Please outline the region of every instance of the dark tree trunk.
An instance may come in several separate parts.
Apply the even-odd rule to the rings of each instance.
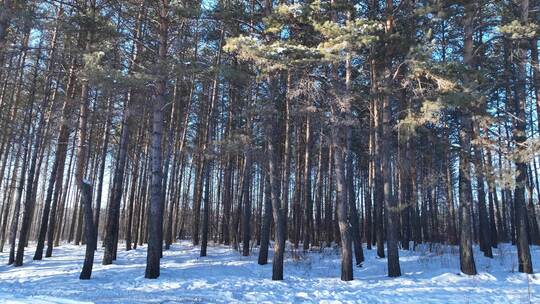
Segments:
[[[519,271],[526,273],[533,273],[533,268],[529,245],[529,240],[527,228],[527,212],[525,198],[525,189],[527,177],[527,163],[520,157],[515,161],[516,171],[516,186],[514,192],[514,203],[517,232],[517,242],[519,266]],[[514,133],[513,135],[518,151],[523,151],[527,139],[526,128],[526,115],[525,111],[526,97],[526,62],[527,54],[526,50],[518,46],[517,53],[519,63],[516,70],[517,80],[515,87],[514,110],[515,119],[514,120]],[[529,4],[529,0],[521,0],[521,20],[524,24],[528,24]]]
[[[384,244],[383,208],[384,194],[384,189],[381,166],[382,162],[382,148],[381,150],[382,142],[382,129],[380,121],[382,121],[379,106],[380,101],[376,99],[374,107],[376,111],[375,118],[375,146],[374,178],[374,215],[375,219],[374,228],[377,251],[377,255],[380,259],[385,257]]]
[[[347,141],[349,145],[349,153],[346,154],[346,169],[347,197],[348,205],[350,213],[349,217],[351,226],[351,235],[353,242],[356,265],[361,266],[364,261],[364,256],[362,247],[362,243],[360,231],[359,217],[356,205],[356,196],[354,188],[354,175],[353,156],[350,150],[351,138],[351,131],[349,130],[346,135],[349,139]]]
[[[200,256],[203,257],[207,255],[208,231],[209,221],[210,187],[210,164],[205,164],[203,169],[204,175],[204,186],[203,213],[202,234],[201,243]]]
[[[102,264],[107,265],[112,264],[112,262],[116,257],[116,252],[118,240],[120,213],[120,206],[123,193],[124,171],[126,166],[127,156],[127,151],[129,143],[129,135],[130,131],[129,118],[130,99],[126,99],[122,123],[122,127],[119,148],[113,180],[112,193],[110,203],[107,212],[107,222],[104,243],[104,252]]]
[[[261,241],[258,259],[258,264],[263,265],[267,264],[268,260],[268,253],[270,237],[272,217],[272,208],[271,191],[270,180],[268,176],[264,176],[264,212],[262,220],[261,235]]]
[[[242,222],[242,226],[243,232],[242,239],[243,243],[242,254],[244,256],[249,256],[251,233],[250,223],[251,215],[251,208],[250,186],[252,179],[252,157],[250,151],[245,151],[245,164],[243,181],[242,188],[243,209]]]
[[[54,236],[55,236],[58,204],[60,200],[60,194],[63,188],[64,170],[67,151],[67,142],[69,139],[69,133],[67,116],[63,116],[57,143],[55,158],[55,162],[58,158],[58,169],[55,176],[51,173],[51,179],[55,177],[55,187],[52,200],[51,209],[48,222],[47,237],[47,247],[45,257],[51,257],[52,255]],[[68,115],[68,111],[67,109],[68,105],[67,100],[64,103],[64,114]]]
[[[466,110],[458,112],[461,117],[460,141],[461,151],[459,166],[460,220],[460,261],[461,271],[468,275],[477,275],[472,248],[472,227],[471,223],[472,201],[471,173],[470,168],[471,139],[469,133],[472,128],[471,114]],[[473,55],[473,40],[474,26],[473,21],[475,12],[477,8],[476,3],[470,3],[465,5],[464,27],[464,63],[468,65],[472,65]]]
[[[480,245],[481,249],[486,257],[493,258],[491,247],[491,239],[489,221],[488,215],[486,207],[486,197],[484,185],[484,175],[483,156],[482,149],[478,147],[474,147],[474,151],[476,174],[477,187],[478,203],[479,223],[480,235]]]
[[[161,190],[162,192],[162,151],[161,146],[163,127],[163,109],[166,99],[167,72],[162,75],[158,75],[156,81],[157,90],[154,100],[152,117],[151,160],[151,168],[152,172],[151,183],[150,213],[148,217],[149,221],[149,232],[147,256],[147,263],[145,273],[145,278],[155,279],[159,277],[160,273],[160,260],[162,252],[163,228],[163,204]],[[168,11],[168,0],[164,0],[161,4],[159,15],[159,64],[166,70],[166,63],[168,32],[169,28]]]
[[[55,180],[59,165],[58,164],[58,157],[55,157],[53,165],[51,171],[51,175],[48,184],[41,220],[35,254],[34,255],[33,260],[42,260],[43,252],[47,230],[49,213],[50,213],[51,203]]]
[[[128,207],[128,214],[126,219],[125,230],[125,239],[126,251],[131,250],[132,246],[132,235],[133,227],[134,211],[135,197],[138,181],[139,167],[139,163],[140,162],[136,161],[132,170],[133,174],[132,175],[131,187],[128,202],[129,206]]]
[[[470,138],[468,132],[470,129],[471,121],[467,113],[461,113],[462,117],[461,122],[462,126],[460,133],[461,154],[459,164],[459,182],[460,204],[459,208],[460,218],[460,267],[462,272],[469,275],[476,275],[477,273],[472,248],[472,226],[471,221],[472,199],[472,192],[470,178],[471,174],[470,169]]]
[[[347,145],[346,132],[343,127],[334,126],[332,137],[332,141],[336,184],[336,206],[341,242],[341,281],[348,281],[353,280],[352,253],[352,240],[350,228],[347,218],[347,211],[348,207],[347,196],[347,189],[345,173],[345,164],[344,157]]]
[[[33,260],[41,260],[43,255],[44,244],[46,236],[48,220],[56,176],[59,166],[59,160],[57,156],[55,156],[48,184],[42,213],[35,254]],[[56,24],[51,40],[51,49],[49,53],[49,59],[45,84],[45,97],[48,101],[50,92],[52,76],[52,72],[55,62],[56,49],[59,23],[59,19],[63,12],[62,8],[58,8]]]
[[[315,202],[316,202],[315,227],[315,238],[313,241],[314,244],[320,247],[322,244],[323,237],[322,234],[323,230],[322,224],[323,194],[323,158],[323,148],[322,137],[323,133],[321,128],[319,132],[319,145],[318,154],[317,175],[315,184],[316,194]]]
[[[23,140],[24,150],[24,157],[23,157],[19,180],[16,197],[14,203],[14,209],[11,222],[9,239],[10,245],[10,249],[8,261],[8,265],[14,264],[15,258],[15,246],[20,213],[21,199],[22,199],[25,173],[27,165],[28,151],[28,147],[29,143],[24,143]]]
[[[453,245],[457,245],[458,243],[456,224],[456,220],[454,202],[454,188],[452,174],[452,165],[451,167],[452,160],[451,155],[448,150],[446,161],[446,170],[445,174],[446,182],[448,213],[448,220],[447,218],[448,226],[448,236],[449,244]]]
[[[27,239],[30,231],[31,219],[31,215],[35,204],[34,187],[34,178],[39,178],[39,174],[35,176],[38,157],[43,129],[45,126],[45,111],[47,111],[49,100],[47,97],[42,104],[42,111],[39,122],[34,134],[28,134],[28,138],[29,142],[26,144],[31,147],[34,142],[34,148],[31,154],[29,171],[27,175],[26,190],[22,220],[19,235],[19,239],[14,266],[22,266]],[[38,68],[41,56],[39,47],[37,50],[37,56],[33,74],[32,87],[29,98],[31,102],[28,125],[28,132],[30,132],[30,128],[33,111],[34,102],[36,91],[38,72]],[[31,138],[35,136],[33,140]],[[24,176],[24,170],[22,175]]]
[[[272,205],[272,209],[275,226],[275,233],[274,237],[275,241],[274,246],[274,253],[272,267],[272,280],[283,280],[283,266],[285,245],[286,229],[286,212],[284,206],[281,201],[281,169],[279,166],[279,154],[276,147],[277,139],[277,133],[273,126],[274,126],[277,121],[277,117],[269,117],[265,124],[265,130],[268,141],[268,164],[270,181]],[[276,89],[277,91],[275,80],[271,77],[269,77],[270,90],[271,94],[271,100],[276,101],[273,99],[277,98]],[[275,116],[277,113],[271,113]]]
[[[311,121],[308,113],[306,120],[305,137],[304,167],[304,177],[303,181],[304,197],[303,230],[304,232],[303,244],[304,252],[310,248],[310,244],[313,240],[312,236],[313,228],[313,206],[311,188],[311,166],[310,149]]]
[[[92,185],[86,181],[82,181],[81,188],[81,198],[84,209],[85,232],[86,238],[86,250],[84,262],[82,270],[79,279],[84,280],[90,279],[91,276],[94,258],[94,254],[97,247],[97,232],[94,220],[92,208]]]
[[[384,181],[383,191],[388,221],[387,230],[387,242],[388,264],[388,275],[391,277],[396,277],[401,276],[401,272],[399,262],[398,239],[399,223],[398,219],[399,213],[399,209],[396,201],[393,196],[391,186],[392,179],[391,172],[391,160],[390,153],[391,149],[390,112],[390,107],[389,100],[387,96],[383,102],[383,125],[384,147],[385,155],[382,161],[381,171]]]
[[[93,221],[95,226],[96,234],[96,239],[99,233],[99,226],[101,210],[101,204],[103,188],[103,183],[105,171],[105,165],[107,157],[108,148],[108,144],[110,135],[109,129],[111,122],[112,98],[109,97],[107,103],[107,114],[104,128],[103,141],[101,153],[101,158],[99,166],[99,170],[98,183],[96,195],[96,201]]]

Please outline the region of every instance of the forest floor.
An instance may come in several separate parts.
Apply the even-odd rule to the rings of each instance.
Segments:
[[[47,258],[42,261],[32,261],[33,247],[26,249],[25,264],[21,267],[6,266],[8,253],[0,253],[0,303],[240,303],[308,303],[312,302],[343,303],[540,303],[540,274],[526,275],[517,272],[517,259],[515,247],[505,244],[494,250],[494,259],[484,258],[475,247],[475,257],[479,275],[470,277],[459,273],[459,247],[433,245],[431,249],[428,245],[417,247],[417,251],[400,251],[402,276],[398,278],[388,278],[386,260],[377,258],[375,250],[364,250],[366,257],[363,267],[354,269],[355,280],[350,282],[340,282],[340,265],[339,250],[332,248],[307,253],[287,251],[284,270],[285,281],[271,281],[272,264],[261,266],[257,264],[257,249],[248,257],[242,257],[238,252],[223,246],[209,246],[207,257],[199,258],[199,247],[193,247],[189,241],[181,241],[165,251],[161,264],[161,276],[155,280],[145,279],[146,250],[144,246],[128,252],[119,244],[118,258],[113,265],[101,266],[102,249],[97,251],[92,280],[82,281],[78,279],[84,256],[85,247],[66,244],[54,249],[53,258]],[[533,266],[540,270],[540,247],[533,246]]]

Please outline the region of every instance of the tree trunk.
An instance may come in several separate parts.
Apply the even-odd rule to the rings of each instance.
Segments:
[[[385,96],[383,103],[383,121],[384,151],[385,155],[382,161],[381,172],[383,176],[384,182],[383,190],[386,210],[388,219],[387,232],[388,273],[389,277],[396,277],[401,276],[401,272],[399,262],[398,240],[399,222],[398,220],[399,210],[397,203],[393,196],[391,185],[392,180],[391,171],[391,152],[390,109],[389,98]]]
[[[353,280],[352,253],[352,241],[349,223],[347,219],[347,211],[348,207],[347,198],[347,189],[345,173],[345,164],[344,157],[347,145],[346,132],[343,127],[334,126],[332,137],[332,141],[336,187],[336,206],[341,242],[341,281],[348,281]]]
[[[486,207],[486,197],[484,185],[484,167],[483,152],[481,147],[476,147],[475,145],[474,149],[474,161],[475,165],[478,203],[479,223],[480,235],[480,245],[481,249],[486,257],[493,258],[491,247],[491,239],[489,221],[488,215]],[[472,131],[474,141],[478,132]],[[475,122],[472,122],[474,128]]]
[[[250,187],[252,180],[252,160],[251,151],[249,151],[250,147],[248,145],[246,153],[245,151],[244,170],[244,174],[242,188],[243,209],[242,222],[242,226],[243,232],[242,239],[243,243],[242,254],[244,256],[249,256],[250,243],[251,231],[251,206]]]
[[[304,165],[303,181],[304,197],[303,229],[304,233],[303,244],[303,248],[306,252],[310,247],[310,243],[313,241],[311,236],[313,231],[313,206],[311,188],[311,169],[310,148],[311,144],[310,140],[311,132],[311,123],[310,114],[308,113],[306,118],[305,137]]]
[[[374,149],[375,153],[374,170],[374,212],[375,221],[374,226],[375,237],[377,249],[377,255],[380,259],[385,257],[384,244],[383,208],[384,194],[384,188],[381,167],[382,161],[381,157],[382,149],[382,129],[380,121],[381,121],[380,100],[375,100],[375,119],[375,139],[374,141],[375,145]]]
[[[472,228],[471,224],[472,196],[470,164],[471,142],[469,133],[472,127],[471,114],[466,110],[457,113],[461,116],[460,142],[461,148],[461,153],[459,165],[459,182],[460,204],[460,221],[461,225],[460,242],[460,263],[462,272],[469,275],[477,275],[472,248]],[[473,53],[473,19],[477,7],[475,3],[465,4],[464,29],[464,63],[468,65],[472,65]]]
[[[276,146],[278,134],[274,127],[273,127],[277,121],[277,117],[267,117],[265,124],[265,130],[268,141],[268,164],[270,181],[272,205],[272,211],[275,225],[274,246],[274,252],[272,268],[272,280],[283,280],[283,265],[285,245],[286,229],[286,214],[284,206],[281,200],[281,169],[279,166],[279,153]],[[276,102],[277,94],[277,85],[272,75],[269,79],[270,92],[272,101]],[[275,116],[278,113],[271,113]]]
[[[261,241],[258,259],[258,264],[263,265],[267,264],[268,260],[268,250],[270,238],[272,217],[272,208],[271,191],[270,180],[267,174],[264,178],[264,214],[262,219],[261,236]]]
[[[23,215],[19,235],[19,240],[14,265],[17,266],[23,266],[24,251],[30,229],[31,221],[31,214],[35,204],[35,197],[33,196],[34,186],[34,177],[39,178],[39,174],[35,176],[41,139],[46,121],[45,117],[47,110],[49,101],[46,97],[42,105],[42,111],[40,120],[38,124],[37,130],[34,130],[35,134],[30,133],[32,121],[33,117],[32,117],[37,84],[38,70],[41,54],[41,47],[37,49],[37,55],[33,74],[32,87],[29,97],[31,101],[28,125],[28,142],[26,144],[31,148],[32,144],[35,143],[29,162],[30,162],[30,167],[27,175],[25,199],[23,207]],[[24,170],[22,175],[23,177],[25,172]],[[33,135],[36,138],[32,139]]]
[[[81,188],[81,198],[84,209],[85,222],[86,248],[85,257],[83,267],[79,278],[82,280],[88,280],[91,276],[94,258],[94,254],[97,247],[97,232],[94,220],[92,208],[92,185],[86,181],[82,181]]]
[[[119,148],[114,175],[111,199],[107,211],[107,222],[104,243],[104,252],[102,264],[107,265],[111,264],[114,259],[115,261],[119,227],[120,207],[123,191],[124,172],[126,165],[127,155],[127,151],[129,143],[130,124],[129,122],[130,118],[129,109],[131,100],[130,102],[129,97],[124,104],[124,110]]]
[[[153,106],[152,133],[152,149],[151,153],[152,159],[151,199],[150,204],[149,227],[149,232],[147,262],[145,274],[145,278],[156,279],[160,274],[160,263],[163,235],[163,204],[161,192],[162,190],[162,151],[161,146],[163,127],[163,109],[166,98],[167,72],[162,75],[157,76],[156,83],[157,88]],[[168,0],[163,0],[159,14],[159,63],[162,68],[166,70],[166,63],[168,32],[169,23],[168,16]]]
[[[525,198],[525,189],[527,177],[527,162],[521,156],[516,158],[515,162],[516,170],[516,184],[514,192],[514,203],[517,231],[517,242],[519,266],[519,271],[526,273],[533,273],[532,261],[530,253],[528,232],[527,229],[527,214]],[[518,64],[516,71],[517,77],[515,86],[514,111],[515,118],[514,123],[513,137],[518,151],[523,152],[527,144],[525,104],[526,104],[526,65],[527,51],[521,47],[520,41],[517,48]],[[521,20],[523,24],[528,24],[529,12],[529,0],[521,0]]]
[[[100,160],[99,171],[98,184],[96,196],[95,212],[93,219],[94,224],[96,232],[96,239],[99,233],[99,226],[101,210],[101,205],[103,186],[103,182],[105,171],[105,164],[107,159],[108,145],[110,134],[109,130],[111,123],[112,99],[109,96],[107,103],[107,111],[105,124],[103,134],[103,140]]]
[[[210,193],[210,164],[205,164],[203,170],[204,186],[203,213],[202,234],[201,243],[200,256],[203,257],[207,255],[208,232],[209,220],[209,215]]]

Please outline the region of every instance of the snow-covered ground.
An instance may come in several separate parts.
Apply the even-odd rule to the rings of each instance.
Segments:
[[[78,279],[84,255],[84,246],[64,245],[54,250],[54,257],[32,262],[33,248],[27,248],[24,267],[7,266],[7,253],[0,253],[0,303],[218,303],[309,303],[313,302],[336,303],[540,303],[540,275],[525,275],[517,272],[517,260],[514,246],[504,245],[494,251],[495,259],[484,258],[475,247],[475,256],[479,275],[471,277],[459,274],[459,252],[457,247],[434,246],[430,252],[425,246],[415,252],[400,251],[400,259],[403,276],[399,278],[387,278],[386,273],[386,259],[376,259],[375,250],[365,250],[366,258],[363,267],[354,269],[355,280],[350,282],[340,282],[340,262],[338,249],[327,249],[322,252],[294,253],[288,250],[285,265],[285,280],[280,282],[271,281],[271,263],[263,266],[257,265],[257,250],[249,257],[243,257],[237,252],[224,246],[210,246],[207,257],[199,258],[199,247],[193,247],[188,241],[182,241],[165,251],[161,264],[161,276],[155,280],[143,279],[146,260],[146,246],[127,252],[120,250],[115,265],[101,266],[102,249],[98,250],[91,281],[82,281]],[[533,265],[540,270],[540,247],[532,247]]]

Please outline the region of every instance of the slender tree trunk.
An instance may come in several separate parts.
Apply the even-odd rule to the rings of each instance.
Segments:
[[[24,186],[24,181],[26,172],[30,141],[28,137],[30,136],[30,122],[32,114],[32,111],[27,111],[22,122],[22,134],[19,135],[19,141],[24,151],[24,155],[17,188],[16,193],[15,201],[13,202],[14,206],[10,226],[9,233],[10,250],[8,264],[11,265],[15,259],[15,245],[17,233],[20,211],[20,206],[22,198]],[[19,58],[19,62],[18,66],[20,71],[16,81],[14,96],[12,101],[14,105],[12,111],[13,115],[10,117],[15,117],[17,113],[19,104],[20,104],[23,81],[24,66],[26,62],[30,32],[30,28],[27,22],[24,25],[24,36],[22,39],[22,46],[23,52]],[[33,100],[31,100],[30,107],[33,111]],[[15,171],[18,168],[14,168]]]
[[[266,176],[262,179],[264,179],[264,212],[262,220],[261,235],[261,241],[258,259],[258,264],[263,265],[267,264],[268,260],[268,250],[270,238],[272,218],[272,206],[271,193],[270,180],[268,176]]]
[[[317,175],[315,184],[316,194],[315,202],[316,202],[315,227],[315,238],[312,243],[320,247],[322,244],[322,235],[323,227],[321,227],[323,223],[322,220],[323,196],[323,147],[322,138],[323,134],[322,127],[319,131],[319,143],[317,167]]]
[[[527,212],[525,200],[525,189],[527,177],[527,163],[522,157],[518,157],[515,161],[516,171],[516,184],[514,192],[514,204],[517,229],[517,242],[519,266],[519,271],[526,273],[533,273],[532,262],[529,245],[529,240],[527,228]],[[527,52],[518,44],[517,50],[518,64],[516,71],[517,77],[515,87],[516,96],[514,99],[514,111],[516,119],[514,119],[514,131],[513,135],[518,151],[523,151],[526,147],[526,116],[525,112],[526,96],[526,64]],[[521,20],[524,24],[528,24],[529,12],[529,0],[521,0]]]
[[[20,209],[23,192],[24,181],[28,158],[28,148],[29,142],[23,143],[24,154],[22,162],[22,166],[19,174],[20,174],[15,201],[13,202],[14,206],[14,209],[11,222],[9,239],[10,245],[10,250],[9,254],[8,265],[12,265],[15,260],[15,246],[17,234],[18,225],[19,221]]]
[[[352,161],[352,154],[349,147],[349,152],[347,156],[347,172],[346,176],[347,180],[347,187],[348,193],[347,197],[350,214],[349,216],[352,230],[351,235],[353,240],[356,265],[361,266],[364,261],[364,256],[362,247],[362,243],[360,230],[359,217],[356,205],[356,196],[354,188],[354,172],[353,174],[354,167]],[[347,136],[351,135],[349,130]],[[350,145],[350,139],[349,142]]]
[[[34,99],[35,99],[39,64],[41,55],[41,46],[37,50],[37,55],[33,74],[32,87],[29,97],[31,101],[28,125],[28,133],[27,144],[30,149],[34,142],[35,144],[31,154],[29,171],[27,175],[26,188],[22,220],[19,235],[19,240],[14,265],[17,266],[22,266],[27,239],[30,231],[31,217],[35,202],[35,197],[33,196],[34,186],[33,182],[35,177],[38,178],[39,174],[35,176],[40,146],[39,145],[45,124],[45,117],[48,106],[48,99],[46,98],[42,105],[42,115],[34,134],[30,134],[32,115],[33,115]],[[25,172],[24,170],[22,176],[23,176]]]
[[[207,255],[208,232],[209,218],[210,191],[210,168],[209,164],[205,164],[203,170],[204,186],[203,213],[202,234],[201,243],[200,256],[203,257]]]
[[[304,233],[303,244],[303,248],[306,252],[310,247],[310,243],[313,242],[313,238],[311,237],[313,230],[313,205],[311,189],[312,188],[311,181],[311,159],[310,154],[311,138],[311,118],[308,112],[306,119],[305,136],[304,167],[303,179],[304,199],[303,228]]]
[[[160,274],[160,262],[163,234],[163,202],[161,198],[162,184],[162,165],[161,146],[163,127],[163,108],[165,104],[167,79],[167,73],[157,76],[156,83],[157,88],[153,106],[152,133],[152,149],[151,154],[152,158],[151,199],[150,204],[149,227],[149,234],[147,260],[145,278],[156,279]],[[159,63],[162,68],[166,70],[166,62],[168,33],[169,27],[168,12],[168,0],[163,0],[161,4],[159,19]]]
[[[95,213],[93,218],[94,224],[96,231],[96,238],[99,233],[99,226],[101,210],[101,204],[103,188],[103,183],[105,171],[105,164],[107,160],[108,145],[110,134],[109,130],[111,122],[112,100],[109,96],[107,103],[107,111],[104,129],[103,137],[103,141],[100,160],[99,171],[98,183],[96,197],[95,209]]]
[[[386,88],[385,89],[386,94],[383,98],[382,111],[382,115],[383,157],[381,169],[384,181],[383,190],[388,224],[387,229],[388,274],[391,278],[401,276],[401,272],[399,262],[398,239],[399,227],[399,208],[392,192],[392,173],[391,158],[392,148],[391,103],[389,93],[393,84],[391,76],[391,61],[385,63],[385,71],[386,79],[384,80]],[[389,35],[394,32],[394,22],[393,17],[394,15],[393,0],[386,0],[386,31]],[[386,44],[386,48],[389,53],[387,59],[393,54],[393,48]]]
[[[471,223],[472,197],[470,164],[471,142],[469,133],[472,127],[472,123],[469,111],[458,112],[461,118],[460,140],[461,150],[459,165],[459,182],[460,204],[460,263],[462,272],[469,275],[477,275],[472,248],[472,228]],[[476,8],[476,3],[465,4],[464,31],[465,35],[464,40],[464,63],[468,65],[472,65],[473,53],[473,20]]]
[[[484,185],[484,167],[483,152],[481,147],[474,147],[474,161],[475,165],[477,190],[478,204],[479,221],[480,237],[480,245],[481,249],[486,257],[493,258],[491,247],[491,239],[488,214],[486,207],[486,197]],[[473,136],[473,140],[476,139],[476,132],[472,131]],[[473,129],[475,123],[473,121]]]
[[[60,160],[55,156],[49,180],[43,208],[35,253],[33,259],[38,260],[42,260],[44,246],[47,230],[48,222],[51,206],[52,197],[57,173],[60,166],[59,164]],[[55,62],[55,58],[59,23],[59,19],[63,13],[62,7],[58,9],[56,26],[52,35],[51,48],[49,55],[49,59],[47,71],[47,78],[45,82],[46,86],[45,98],[49,98],[50,88],[51,88],[52,72]],[[48,173],[46,169],[44,173]]]
[[[125,223],[125,239],[126,251],[132,250],[132,237],[134,214],[134,208],[136,198],[136,194],[137,186],[139,182],[139,161],[135,161],[132,170],[132,177],[130,193],[128,201],[129,206],[128,207],[128,214]],[[142,136],[142,128],[140,128],[138,132],[137,157],[139,160],[141,155],[140,151],[138,147],[141,141],[140,139]]]
[[[392,194],[392,185],[390,147],[391,143],[390,140],[390,109],[389,98],[385,97],[383,104],[383,125],[384,147],[383,151],[386,153],[382,161],[381,172],[383,176],[384,182],[383,190],[386,210],[388,219],[387,232],[388,273],[389,277],[396,277],[401,276],[401,272],[399,262],[398,240],[399,222],[398,220],[399,210],[397,203]]]
[[[129,124],[130,116],[129,112],[130,100],[126,99],[124,110],[121,135],[119,148],[114,175],[113,185],[111,198],[107,214],[107,222],[104,243],[104,252],[102,265],[110,265],[116,256],[116,248],[119,230],[120,207],[123,191],[124,172],[126,165],[127,155],[127,151],[129,143],[130,123]]]
[[[347,196],[347,189],[345,173],[345,165],[344,156],[346,152],[347,142],[346,136],[346,131],[341,127],[334,126],[332,137],[333,155],[335,164],[334,166],[336,182],[336,206],[341,242],[341,252],[342,256],[341,261],[341,280],[346,281],[353,280],[352,255],[352,240],[350,228],[347,218],[347,211],[348,207]]]
[[[281,199],[285,214],[285,219],[287,222],[289,215],[289,188],[290,178],[291,146],[290,141],[291,129],[290,100],[292,81],[292,76],[290,71],[288,70],[286,84],[287,82],[286,96],[284,97],[283,122],[284,126],[283,141],[282,171],[281,186]],[[287,228],[285,228],[285,237],[287,237]]]
[[[85,234],[87,239],[87,243],[86,248],[85,257],[82,270],[79,278],[82,280],[88,280],[91,276],[94,258],[94,254],[97,247],[97,232],[94,220],[92,208],[92,185],[86,181],[82,181],[81,188],[81,198],[84,209],[85,223]]]
[[[344,195],[350,212],[349,217],[351,228],[351,235],[354,246],[354,250],[356,265],[360,266],[364,260],[360,231],[359,218],[356,205],[356,196],[354,186],[353,158],[351,149],[352,133],[351,129],[349,127],[345,135],[346,153],[341,157],[345,157],[345,161],[347,163],[343,165],[342,169],[346,169],[346,174],[342,173],[344,178],[346,178],[345,184],[346,183]],[[347,53],[345,64],[346,69],[345,80],[345,85],[347,94],[351,94],[352,69],[351,64],[351,55]],[[348,19],[351,19],[351,13],[349,13]],[[306,155],[306,167],[307,165],[308,159]],[[342,246],[350,246],[346,244],[342,244]],[[352,280],[352,272],[350,277]],[[342,274],[342,280],[344,275]]]
[[[2,224],[0,234],[1,239],[0,246],[0,252],[3,252],[5,242],[8,223],[8,217],[11,211],[12,203],[9,203],[13,200],[13,195],[17,190],[17,181],[18,175],[17,177],[18,170],[20,163],[20,155],[23,149],[22,146],[19,146],[16,151],[11,173],[10,181],[9,185],[9,189],[6,189],[8,192],[4,199],[4,211],[2,220]]]
[[[375,150],[374,173],[374,213],[375,220],[374,227],[375,237],[377,249],[377,255],[380,259],[385,257],[384,244],[383,207],[384,195],[384,191],[381,167],[382,159],[381,155],[382,151],[381,147],[382,145],[381,130],[382,130],[380,121],[382,120],[379,108],[380,101],[376,99],[374,107],[376,109],[375,114],[375,144],[374,152]]]
[[[275,226],[275,233],[274,237],[275,241],[274,246],[274,252],[272,268],[272,280],[283,280],[283,265],[285,245],[286,229],[286,214],[285,207],[281,200],[281,169],[279,166],[279,154],[276,146],[277,142],[277,133],[273,126],[274,126],[277,121],[277,117],[269,117],[265,123],[265,130],[268,141],[268,164],[270,181],[272,204],[272,209]],[[276,102],[277,94],[276,95],[277,86],[275,79],[271,76],[268,81],[270,86],[271,100]],[[275,116],[277,113],[271,113]]]
[[[252,160],[251,151],[245,151],[244,174],[242,188],[243,209],[242,224],[243,232],[242,239],[243,243],[242,254],[244,256],[249,256],[250,243],[251,235],[251,222],[250,224],[251,216],[251,208],[250,185],[252,181]],[[251,149],[248,146],[247,149]]]

